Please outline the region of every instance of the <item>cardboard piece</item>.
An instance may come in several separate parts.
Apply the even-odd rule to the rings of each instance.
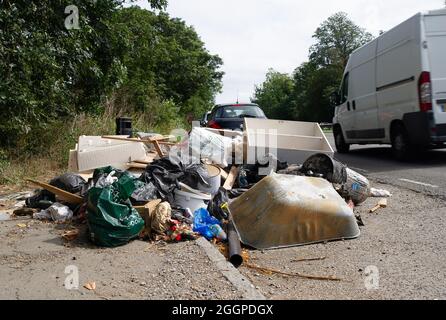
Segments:
[[[78,165],[77,146],[76,144],[76,149],[72,150],[69,151],[68,171],[69,172],[79,172]]]
[[[57,197],[66,202],[74,205],[81,204],[84,202],[83,198],[77,195],[68,192],[53,186],[49,184],[30,179],[27,179],[27,181],[39,186],[48,191],[56,195],[56,197]]]
[[[77,156],[78,172],[82,172],[110,165],[119,169],[127,169],[126,163],[136,160],[145,160],[146,156],[146,150],[143,142],[139,143],[118,140],[104,139],[98,136],[81,136],[78,143]]]
[[[223,186],[223,188],[229,191],[230,190],[232,190],[234,184],[237,178],[239,171],[238,167],[234,166],[231,169],[229,174]]]

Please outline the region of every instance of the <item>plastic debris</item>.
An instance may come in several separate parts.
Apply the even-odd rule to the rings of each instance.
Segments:
[[[55,203],[52,205],[47,209],[33,214],[33,218],[39,220],[50,220],[61,223],[71,220],[73,217],[73,211],[68,207],[62,204],[58,203]]]
[[[85,189],[86,187],[86,181],[80,176],[76,174],[72,173],[67,173],[55,178],[50,181],[50,185],[54,186],[65,191],[75,194],[83,195],[86,191]]]
[[[206,238],[206,239],[211,240],[215,237],[215,235],[212,231],[211,227],[214,225],[220,225],[220,222],[214,217],[212,217],[206,209],[202,208],[194,212],[194,219],[193,232],[197,232]]]
[[[179,188],[179,183],[181,182],[197,190],[199,186],[203,186],[210,187],[206,180],[209,179],[209,174],[207,168],[201,164],[195,164],[185,165],[179,161],[181,159],[169,158],[163,158],[153,162],[150,166],[149,165],[139,179],[146,184],[153,184],[157,192],[156,198],[162,199],[172,204],[174,203],[173,194],[174,190]]]
[[[0,212],[0,221],[6,221],[11,220],[11,215],[7,212]]]
[[[137,189],[133,192],[130,198],[133,204],[137,205],[138,204],[144,204],[150,201],[158,199],[157,198],[157,189],[153,183],[152,182],[148,183],[144,183],[140,181],[135,181],[135,185]]]
[[[49,208],[56,200],[55,195],[46,190],[40,190],[35,194],[26,199],[25,204],[28,208],[42,209],[45,210]]]
[[[387,198],[392,196],[392,194],[388,191],[383,189],[379,189],[371,188],[370,191],[370,197]]]
[[[186,224],[191,225],[193,224],[193,215],[190,209],[188,208],[184,209],[180,208],[172,208],[172,219],[174,219]]]
[[[218,192],[213,198],[210,202],[207,208],[208,212],[212,214],[215,217],[220,220],[228,219],[228,214],[221,207],[221,206],[229,201],[228,192],[227,190],[222,187],[221,187]]]
[[[196,128],[198,127],[192,129],[187,147],[188,149],[183,151],[183,153],[189,154],[189,148],[193,157],[197,163],[202,159],[206,159],[215,164],[223,165],[224,167],[228,167],[228,160],[232,158],[233,144],[233,138],[227,137],[211,132],[204,128]]]
[[[134,178],[129,173],[123,172],[116,182],[111,185],[104,187],[93,187],[88,192],[88,199],[87,220],[90,231],[90,236],[93,242],[101,246],[112,247],[123,245],[136,238],[144,227],[144,221],[138,213],[132,206],[129,200],[130,195],[135,191],[135,183]],[[96,170],[94,176],[106,174],[108,176],[114,169],[109,167]]]
[[[227,236],[225,232],[221,227],[220,225],[216,224],[210,226],[210,229],[214,237],[215,238],[221,241],[225,241],[227,240]]]
[[[269,175],[278,171],[286,169],[289,165],[285,162],[281,162],[274,155],[268,154],[258,160],[255,165],[245,165],[241,166],[239,172],[237,181],[239,188],[243,188],[248,189],[253,186],[257,183],[261,181],[265,176]]]
[[[347,182],[342,185],[341,192],[342,196],[353,201],[355,205],[359,205],[367,200],[370,194],[370,184],[369,180],[362,175],[355,171],[348,168],[346,169],[347,175]]]
[[[183,190],[175,190],[174,196],[175,194],[174,204],[179,207],[184,208],[188,208],[194,212],[201,208],[207,208],[207,202],[211,200],[211,195],[202,193],[196,190],[190,189],[185,189]]]
[[[195,240],[199,237],[199,235],[191,230],[190,226],[182,224],[178,224],[180,225],[173,225],[167,233],[167,237],[168,237],[170,241],[177,242]]]
[[[216,195],[212,199],[209,203],[207,209],[210,214],[221,221],[229,219],[229,213],[228,204],[230,200],[236,198],[240,196],[244,193],[248,191],[247,189],[237,189],[227,190],[221,187]]]

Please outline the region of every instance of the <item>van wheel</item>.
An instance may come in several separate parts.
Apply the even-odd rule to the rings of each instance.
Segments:
[[[334,129],[334,137],[336,148],[338,153],[348,153],[350,149],[350,144],[347,144],[345,141],[341,128],[340,129],[339,127]]]
[[[410,155],[411,147],[406,129],[401,125],[396,125],[392,130],[391,143],[392,141],[392,148],[393,154],[396,159],[401,161],[403,160],[407,160],[407,157]]]

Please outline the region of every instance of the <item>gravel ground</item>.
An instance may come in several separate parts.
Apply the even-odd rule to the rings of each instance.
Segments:
[[[376,214],[367,213],[380,199],[371,198],[364,204],[354,210],[360,213],[365,224],[361,229],[362,234],[359,239],[270,251],[250,251],[251,264],[289,273],[298,273],[321,276],[334,276],[344,280],[339,282],[310,280],[300,278],[263,274],[243,266],[240,270],[268,299],[446,299],[446,273],[445,269],[446,243],[446,204],[441,200],[403,189],[374,183],[374,187],[387,189],[393,193],[393,197],[388,200],[388,209],[382,209]],[[365,283],[371,277],[367,275],[369,266],[376,266],[379,276],[379,289],[367,291]],[[306,258],[325,258],[325,260],[302,262],[292,262]]]
[[[71,243],[66,243],[60,235],[66,226],[56,225],[29,220],[31,221],[0,221],[0,299],[183,299],[187,300],[208,299],[241,299],[240,295],[235,289],[212,264],[199,246],[193,242],[165,245],[136,241],[122,247],[111,249],[101,249],[89,244],[85,226],[79,239]],[[79,271],[79,290],[66,290],[64,284],[66,278],[65,267],[75,265]],[[86,290],[82,285],[95,281],[96,291]],[[24,223],[29,227],[19,228],[18,223]]]

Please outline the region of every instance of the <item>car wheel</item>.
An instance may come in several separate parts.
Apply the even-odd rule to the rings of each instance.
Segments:
[[[336,148],[338,153],[348,153],[350,149],[350,144],[347,144],[345,141],[341,128],[336,128],[334,131],[334,136]]]
[[[392,144],[392,148],[393,154],[396,159],[401,161],[406,160],[410,154],[411,150],[411,146],[409,140],[407,132],[404,127],[405,126],[399,125],[398,125],[392,129],[392,138],[391,140]]]

